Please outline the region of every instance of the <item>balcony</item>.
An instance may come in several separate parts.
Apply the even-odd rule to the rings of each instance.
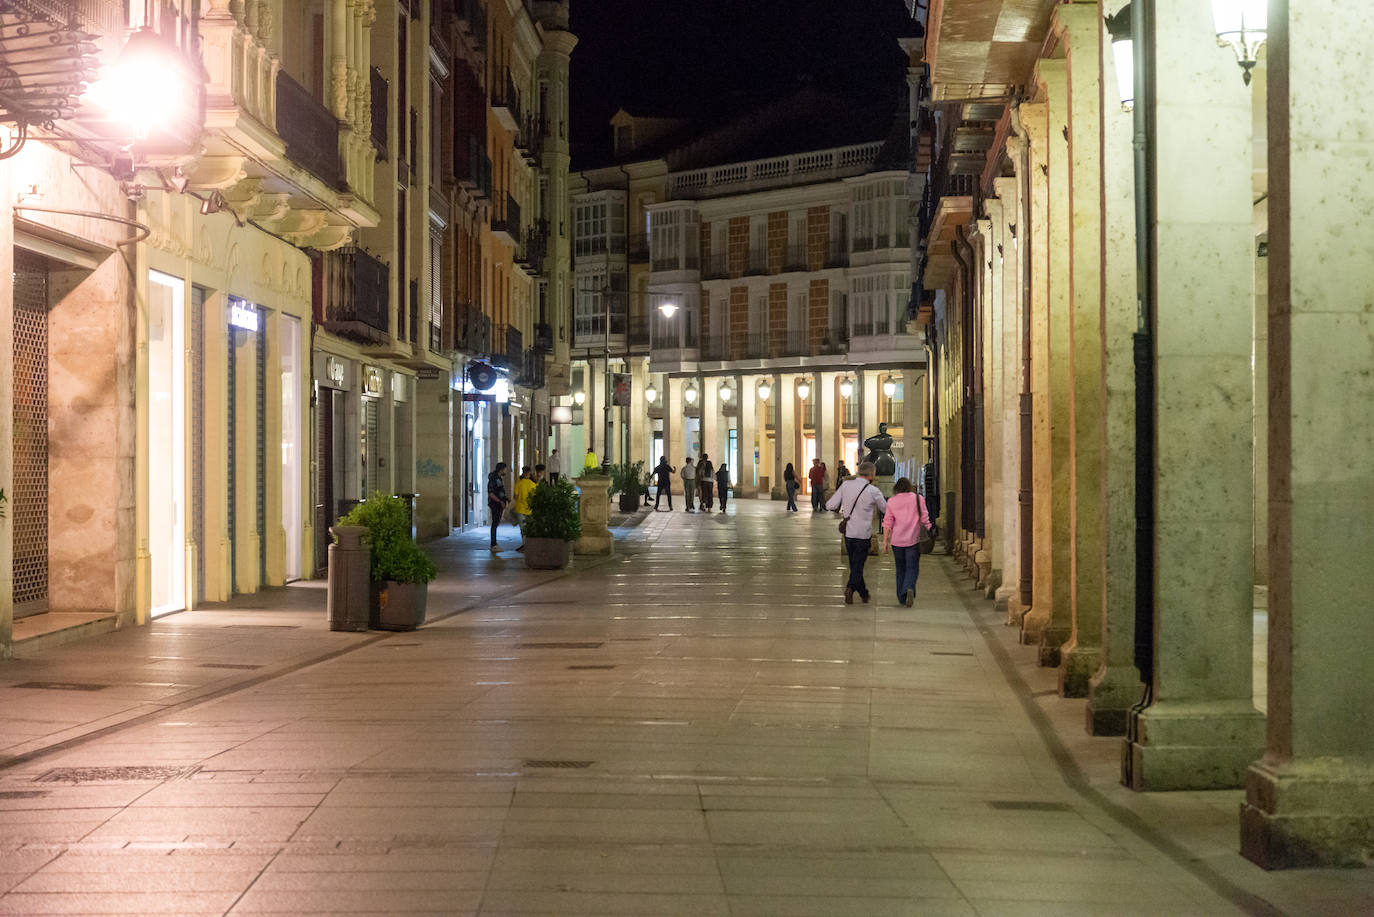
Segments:
[[[874,241],[873,237],[857,237],[852,240],[852,252],[857,253],[862,253],[874,250]]]
[[[359,248],[350,246],[336,251],[317,255],[312,260],[315,295],[314,311],[316,319],[328,332],[365,344],[385,343],[390,337],[389,310],[389,266]]]
[[[780,157],[742,162],[671,174],[669,178],[669,194],[672,199],[696,199],[739,194],[773,188],[832,180],[871,171],[882,147],[882,141]]]
[[[517,259],[530,273],[538,274],[543,272],[548,247],[549,225],[547,220],[537,220],[525,230],[524,241]]]
[[[766,249],[753,249],[749,251],[744,273],[747,275],[765,275],[769,274],[767,254]]]
[[[546,373],[545,356],[536,350],[525,351],[517,368],[515,382],[533,389],[544,388],[546,380]]]
[[[628,245],[628,255],[630,263],[647,263],[650,257],[649,238],[648,233],[634,233],[629,236]]]
[[[676,253],[672,255],[652,259],[651,270],[655,272],[690,271],[696,271],[699,267],[699,257],[695,254],[686,254]]]
[[[491,218],[491,229],[492,233],[503,237],[506,242],[513,246],[518,246],[522,243],[521,228],[521,215],[520,208],[515,198],[507,192],[499,212]]]
[[[646,347],[650,345],[650,321],[648,316],[642,315],[629,315],[627,341],[628,345],[634,347]]]
[[[387,157],[388,115],[388,94],[389,84],[378,68],[372,67],[370,73],[371,90],[370,101],[371,112],[370,137],[378,161],[385,161]]]
[[[841,268],[849,266],[849,256],[848,243],[842,239],[837,241],[831,241],[827,249],[824,264],[824,268]]]
[[[536,323],[534,329],[533,352],[543,354],[552,353],[554,348],[554,339],[552,326],[546,323]]]
[[[522,120],[522,106],[511,71],[507,69],[504,73],[504,79],[495,81],[492,91],[491,109],[506,130],[518,133]]]
[[[786,334],[784,341],[782,353],[774,356],[799,357],[810,355],[809,336],[807,331],[801,330],[789,330]]]
[[[455,12],[460,31],[471,39],[479,51],[485,49],[487,30],[487,17],[486,10],[481,0],[455,0]]]
[[[459,184],[466,189],[473,197],[492,199],[492,163],[486,151],[484,142],[476,135],[467,134],[459,136],[454,159],[455,176]]]
[[[525,160],[531,165],[535,163],[542,149],[547,133],[547,120],[540,118],[531,117],[526,119],[515,137],[515,147],[521,151]]]
[[[702,280],[726,279],[729,275],[728,256],[723,253],[710,255],[706,260],[702,273]]]
[[[807,270],[807,246],[803,244],[789,245],[786,250],[783,265],[783,272],[802,272]]]
[[[287,157],[305,168],[331,188],[340,190],[344,186],[343,165],[339,151],[340,122],[332,113],[312,97],[308,91],[283,70],[278,70],[276,82],[277,97],[276,116],[276,129],[285,144]]]
[[[455,313],[455,348],[466,352],[471,355],[479,355],[488,353],[490,349],[490,319],[477,306],[470,304],[462,304],[457,307]]]
[[[745,357],[749,359],[766,359],[769,355],[769,336],[763,333],[753,332],[748,335],[745,353]]]
[[[717,361],[723,361],[729,358],[729,341],[728,337],[716,335],[710,335],[703,338],[700,351],[702,360]]]
[[[519,329],[513,326],[507,325],[505,329],[505,359],[507,367],[517,371],[523,366],[524,358],[523,337]]]

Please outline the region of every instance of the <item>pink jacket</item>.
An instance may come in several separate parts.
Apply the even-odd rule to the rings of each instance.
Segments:
[[[919,534],[922,528],[930,528],[930,520],[924,499],[918,493],[909,492],[895,495],[888,499],[886,511],[883,521],[883,528],[889,533],[891,545],[905,547],[915,545],[919,539]]]

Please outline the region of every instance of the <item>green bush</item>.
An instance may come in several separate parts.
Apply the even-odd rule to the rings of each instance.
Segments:
[[[529,500],[531,514],[524,527],[525,538],[549,538],[572,542],[581,536],[579,505],[579,496],[573,484],[565,479],[556,483],[545,481],[539,483]]]
[[[368,529],[368,541],[371,547],[371,579],[376,582],[392,581],[400,583],[428,583],[438,574],[435,565],[416,545],[410,535],[410,518],[407,503],[403,498],[378,493],[359,504],[340,520],[341,525],[363,526]]]
[[[640,489],[640,482],[644,477],[644,461],[638,461],[633,463],[624,462],[612,465],[610,470],[612,481],[611,493],[622,493],[638,497],[644,492]]]

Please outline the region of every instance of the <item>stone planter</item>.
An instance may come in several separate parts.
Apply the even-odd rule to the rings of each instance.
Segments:
[[[379,630],[412,631],[425,622],[427,601],[427,583],[410,584],[387,581],[372,584],[372,627]]]
[[[582,535],[575,545],[574,550],[576,554],[589,555],[610,555],[614,553],[614,539],[609,530],[610,499],[611,479],[607,476],[585,476],[574,481],[580,491],[579,508]]]
[[[525,564],[528,568],[543,570],[563,569],[571,562],[573,542],[552,538],[526,538],[523,555]]]
[[[636,512],[639,508],[639,498],[637,494],[627,493],[622,492],[619,496],[619,507],[622,512],[629,513]]]

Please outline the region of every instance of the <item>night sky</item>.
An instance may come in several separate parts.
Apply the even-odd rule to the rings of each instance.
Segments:
[[[843,94],[893,93],[904,78],[905,60],[896,43],[906,16],[902,0],[571,0],[572,29],[580,40],[572,56],[571,106],[574,167],[606,157],[610,143],[609,117],[621,106],[634,113],[694,116],[782,96],[809,81],[817,88]]]

